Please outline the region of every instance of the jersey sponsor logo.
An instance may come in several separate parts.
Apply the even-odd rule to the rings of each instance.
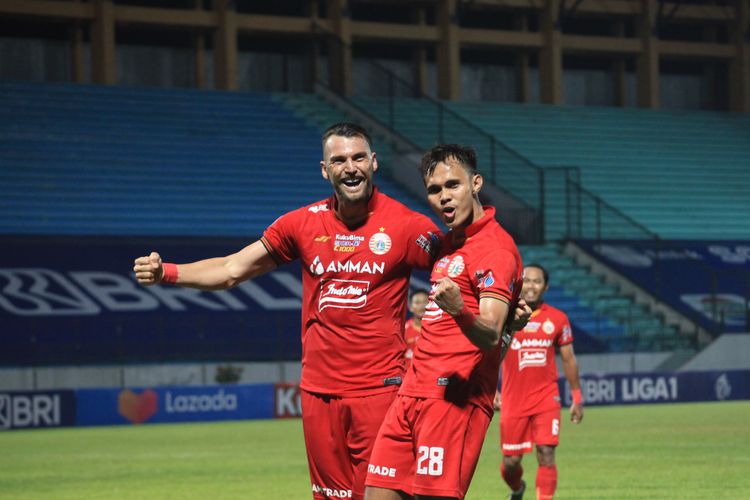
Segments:
[[[514,337],[511,346],[512,349],[517,350],[530,347],[535,348],[549,348],[552,344],[552,340],[548,339],[542,339],[530,338],[521,340],[517,337]]]
[[[339,252],[347,253],[351,253],[355,251],[357,247],[359,247],[365,238],[363,236],[355,235],[348,235],[336,234],[334,245],[334,251]]]
[[[459,276],[463,271],[465,269],[465,265],[463,257],[459,255],[453,258],[448,265],[447,270],[448,276],[452,278]]]
[[[369,247],[372,252],[377,255],[384,255],[391,249],[392,243],[390,236],[383,232],[380,232],[372,235],[369,241]],[[384,229],[381,227],[381,231]]]
[[[562,340],[563,342],[567,342],[571,340],[572,336],[572,331],[570,325],[566,324],[563,328],[562,333]]]
[[[553,334],[555,330],[555,326],[553,322],[548,319],[542,324],[542,329],[545,333],[549,335]]]
[[[538,331],[541,325],[541,323],[537,321],[530,321],[523,330],[524,331],[530,333],[534,333]]]
[[[332,261],[326,264],[317,255],[309,267],[310,272],[314,275],[319,276],[325,272],[336,273],[344,272],[348,273],[371,274],[384,274],[385,262],[354,261],[348,260],[344,262],[338,261]]]
[[[314,239],[315,242],[326,242],[330,240],[331,238],[331,237],[326,235],[322,235],[315,238]]]
[[[547,349],[539,348],[522,348],[519,353],[519,370],[522,370],[527,367],[537,367],[546,366],[547,360]]]
[[[313,213],[324,212],[329,210],[328,203],[316,205],[308,207],[308,211]]]
[[[449,257],[447,257],[447,256],[442,258],[436,263],[434,268],[434,272],[443,274],[450,261]]]
[[[365,306],[367,301],[367,294],[369,290],[370,282],[365,281],[330,279],[321,281],[321,290],[319,300],[319,312],[328,307],[357,309]]]
[[[396,477],[396,469],[391,467],[375,465],[373,464],[368,464],[368,473],[385,477],[389,477],[394,478]]]
[[[493,275],[491,271],[490,271],[485,274],[483,274],[479,280],[478,285],[480,289],[484,289],[489,287],[493,285],[495,283]]]
[[[312,486],[312,493],[322,494],[329,498],[352,498],[352,490],[340,489],[334,489],[314,484]]]

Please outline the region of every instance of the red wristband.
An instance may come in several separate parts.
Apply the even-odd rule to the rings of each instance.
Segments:
[[[582,396],[580,388],[578,389],[572,389],[571,391],[572,401],[574,405],[580,405],[583,403]]]
[[[474,326],[476,319],[475,315],[464,305],[459,314],[453,317],[457,324],[461,329],[463,331],[468,331]]]
[[[172,284],[177,283],[178,277],[178,268],[176,264],[172,263],[163,263],[162,266],[163,274],[161,283]]]

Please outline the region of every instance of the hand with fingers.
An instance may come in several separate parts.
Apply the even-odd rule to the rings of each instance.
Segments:
[[[522,330],[527,325],[533,311],[524,299],[519,299],[514,312],[513,318],[508,326],[508,331],[514,332]]]
[[[156,252],[151,252],[150,256],[142,256],[135,259],[133,269],[138,283],[142,285],[147,286],[158,284],[162,281],[164,274],[161,256]]]
[[[583,416],[583,407],[582,403],[576,403],[574,402],[571,406],[570,410],[571,420],[572,423],[577,424],[581,423]]]
[[[460,314],[464,306],[464,301],[461,295],[460,289],[456,283],[448,277],[438,280],[431,297],[441,309],[452,316]]]

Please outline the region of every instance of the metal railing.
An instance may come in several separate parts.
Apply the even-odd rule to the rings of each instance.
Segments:
[[[487,131],[450,108],[449,104],[431,97],[384,65],[373,60],[355,59],[353,63],[353,90],[351,96],[342,96],[360,109],[365,110],[395,133],[425,149],[437,143],[450,142],[470,144],[477,150],[480,161],[480,170],[490,182],[536,212],[540,224],[536,242],[575,240],[639,240],[652,242],[658,250],[676,248],[672,243],[664,241],[655,233],[596,194],[583,187],[580,180],[580,169],[575,166],[541,168]],[[720,333],[723,313],[718,300],[718,284],[723,273],[700,262],[713,284],[712,316],[719,319],[719,328],[707,330],[713,334]],[[662,282],[659,259],[655,259],[656,290],[648,291],[659,297],[666,284]],[[749,276],[745,276],[745,293],[746,329],[750,330],[750,316],[747,312]],[[352,49],[333,34],[324,33],[327,40],[341,48]],[[688,317],[699,331],[699,314],[695,312]]]

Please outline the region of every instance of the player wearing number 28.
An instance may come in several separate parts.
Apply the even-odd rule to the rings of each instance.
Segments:
[[[463,498],[473,475],[487,429],[493,414],[492,406],[503,349],[510,339],[502,334],[510,311],[514,311],[521,288],[522,261],[513,240],[496,221],[494,208],[480,205],[478,196],[483,180],[476,170],[476,157],[472,149],[454,145],[440,145],[427,152],[422,160],[421,169],[429,203],[449,229],[432,270],[430,298],[423,320],[419,344],[398,395],[386,416],[378,435],[368,468],[366,499],[375,500],[418,498]]]

